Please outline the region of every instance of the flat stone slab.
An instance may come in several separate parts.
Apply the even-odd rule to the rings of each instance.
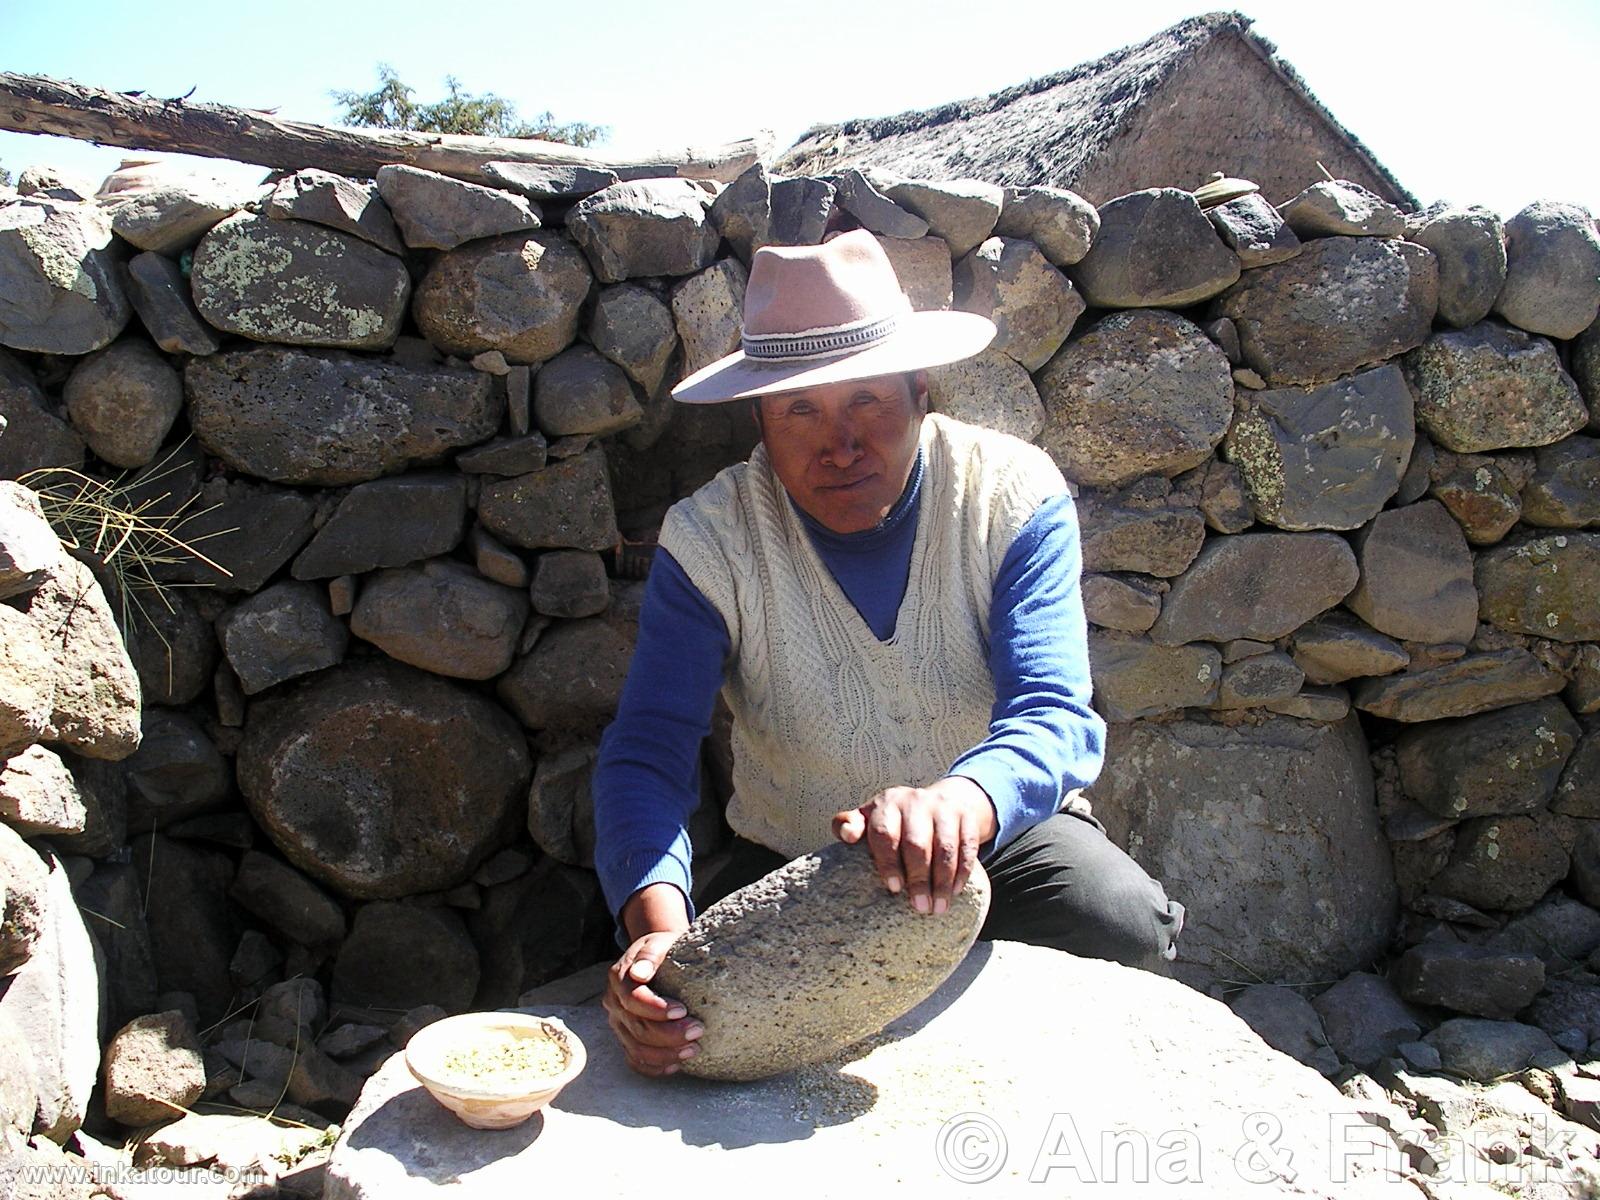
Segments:
[[[680,1180],[699,1195],[817,1196],[835,1193],[953,1195],[1019,1196],[1158,1193],[1191,1197],[1295,1196],[1421,1196],[1397,1175],[1400,1157],[1348,1101],[1314,1071],[1271,1049],[1224,1005],[1169,979],[1115,964],[1009,942],[980,942],[953,976],[923,1004],[831,1063],[749,1083],[643,1078],[630,1071],[598,1005],[538,1009],[565,1021],[586,1044],[588,1067],[544,1112],[511,1131],[474,1131],[461,1124],[414,1082],[397,1054],[368,1082],[331,1155],[323,1200],[450,1196],[459,1200],[547,1194],[634,1195],[654,1181]],[[1024,1019],[1024,997],[1034,997],[1033,1019]]]

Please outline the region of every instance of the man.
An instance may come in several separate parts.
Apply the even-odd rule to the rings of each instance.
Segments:
[[[604,1006],[632,1067],[645,1074],[672,1074],[703,1030],[681,1004],[647,986],[666,949],[693,918],[687,821],[697,801],[696,764],[719,688],[734,715],[733,855],[704,894],[707,903],[834,838],[866,844],[885,887],[936,920],[980,860],[991,877],[991,910],[980,937],[1018,939],[1167,972],[1184,910],[1107,838],[1100,822],[1070,803],[1103,765],[1105,723],[1091,708],[1076,515],[1061,474],[1039,448],[928,412],[925,369],[977,354],[995,335],[993,323],[971,313],[910,311],[882,248],[860,230],[817,246],[762,248],[753,258],[745,300],[741,350],[693,374],[672,392],[681,403],[751,401],[762,437],[756,452],[668,511],[640,615],[639,641],[616,719],[604,737],[594,785],[598,872],[626,949],[612,970]]]

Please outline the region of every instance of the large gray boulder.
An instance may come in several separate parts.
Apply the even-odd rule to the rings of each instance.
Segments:
[[[324,579],[386,567],[396,567],[449,552],[463,540],[467,519],[467,483],[464,475],[442,471],[423,471],[362,484],[350,490],[295,560],[290,571],[296,579]]]
[[[1037,245],[1049,261],[1058,266],[1065,267],[1079,262],[1088,251],[1099,229],[1100,217],[1094,206],[1074,192],[1046,185],[1005,187],[1003,205],[993,232],[1005,237],[1026,239]]]
[[[549,438],[577,435],[605,436],[638,424],[644,415],[623,369],[588,346],[574,345],[546,363],[534,380],[533,414],[538,428]]]
[[[387,204],[408,247],[449,250],[467,241],[540,228],[542,215],[528,200],[509,192],[472,183],[411,166],[392,164],[379,167],[375,177],[376,188]]]
[[[1301,250],[1300,240],[1275,208],[1256,192],[1207,209],[1206,214],[1227,247],[1234,251],[1245,270],[1287,260],[1299,254]]]
[[[1235,320],[1244,358],[1271,385],[1314,385],[1382,361],[1419,345],[1428,335],[1437,304],[1437,270],[1432,253],[1411,243],[1377,238],[1328,237],[1306,244],[1301,254],[1289,260],[1250,271],[1216,300],[1216,314]]]
[[[1570,437],[1534,452],[1535,470],[1521,491],[1520,515],[1530,524],[1558,528],[1577,528],[1600,525],[1600,438]]]
[[[914,239],[899,239],[875,235],[894,271],[902,292],[916,311],[946,310],[952,307],[954,287],[953,267],[949,247],[942,238],[931,236]]]
[[[976,355],[952,364],[931,368],[928,373],[928,390],[932,409],[957,419],[1007,433],[1030,442],[1043,430],[1046,419],[1045,409],[1032,379],[1024,367],[1003,352],[986,349]]]
[[[274,693],[250,707],[237,762],[239,784],[257,820],[292,864],[341,894],[359,898],[383,898],[447,889],[465,880],[481,860],[497,848],[518,817],[532,769],[525,738],[514,720],[483,696],[398,663],[371,661],[338,667]]]
[[[1510,452],[1497,455],[1459,455],[1449,451],[1436,451],[1433,464],[1429,470],[1428,494],[1441,502],[1460,525],[1468,542],[1475,546],[1493,544],[1501,540],[1521,516],[1522,506],[1519,491],[1534,470],[1533,457],[1525,452]]]
[[[705,1027],[697,1055],[683,1063],[684,1072],[713,1080],[754,1080],[813,1064],[875,1033],[925,999],[955,970],[976,938],[988,911],[989,881],[981,868],[974,871],[945,914],[917,914],[906,896],[886,889],[864,844],[837,843],[798,858],[711,906],[671,945],[653,980],[663,993],[680,999]],[[892,973],[873,968],[887,962],[895,963]]]
[[[1532,907],[1556,884],[1568,875],[1579,825],[1575,819],[1545,810],[1532,813],[1470,818],[1458,825],[1449,860],[1427,885],[1432,893],[1464,902],[1483,911],[1515,911]]]
[[[1072,269],[1072,277],[1090,304],[1096,307],[1184,307],[1213,297],[1240,279],[1239,257],[1223,244],[1192,194],[1179,188],[1153,188],[1114,198],[1099,207],[1099,229],[1088,252]]]
[[[1206,524],[1200,509],[1181,504],[1151,503],[1137,494],[1144,485],[1138,485],[1113,496],[1083,492],[1077,502],[1083,570],[1091,572],[1127,571],[1168,578],[1182,574],[1197,557],[1205,541]]]
[[[46,859],[48,873],[45,879],[40,934],[25,964],[9,979],[0,999],[0,1023],[10,1023],[32,1051],[36,1089],[33,1131],[61,1144],[83,1123],[100,1062],[100,983],[93,943],[70,887],[65,866],[53,854]]]
[[[174,535],[192,546],[209,561],[178,554],[178,562],[157,565],[153,572],[157,580],[204,585],[226,592],[256,592],[313,537],[317,501],[300,490],[218,476],[194,493],[190,513],[173,525]]]
[[[1332,236],[1358,236],[1400,238],[1406,231],[1405,217],[1397,207],[1360,185],[1342,178],[1314,183],[1280,206],[1278,210],[1295,234],[1304,239]]]
[[[622,368],[647,396],[654,396],[661,387],[669,363],[679,343],[671,309],[651,291],[633,283],[601,289],[585,331],[595,349]]]
[[[991,236],[953,266],[953,308],[990,318],[998,330],[989,348],[1006,353],[1031,372],[1040,369],[1060,347],[1085,309],[1084,300],[1068,279],[1029,241]]]
[[[0,978],[12,974],[26,962],[48,927],[48,867],[37,852],[6,824],[0,824]]]
[[[1515,1022],[1464,1017],[1447,1020],[1425,1036],[1423,1042],[1438,1049],[1443,1069],[1470,1079],[1487,1083],[1522,1070],[1535,1055],[1555,1050],[1555,1045],[1547,1035],[1535,1027]]]
[[[11,480],[0,480],[0,599],[29,593],[46,581],[59,564],[65,552],[57,535],[44,516],[37,492]]]
[[[137,676],[102,590],[90,570],[76,559],[64,555],[47,579],[31,595],[25,608],[0,603],[0,759],[39,741],[60,742],[87,757],[117,761],[130,755],[140,743],[140,690]]]
[[[93,205],[30,200],[0,205],[0,346],[41,353],[83,355],[107,345],[125,328],[132,310],[117,274],[118,252],[113,244],[111,221]]]
[[[1409,654],[1399,643],[1373,629],[1343,609],[1332,609],[1296,630],[1292,636],[1292,657],[1305,673],[1307,681],[1315,685],[1333,684],[1364,676],[1382,676],[1404,668],[1410,661]]]
[[[710,195],[688,179],[658,178],[613,184],[581,200],[567,213],[566,224],[602,283],[613,283],[640,276],[689,275],[713,262],[720,238],[716,227],[709,218]]]
[[[29,370],[13,356],[0,349],[0,443],[0,479],[15,480],[32,471],[49,468],[82,469],[86,448],[83,439],[51,406]]]
[[[1574,338],[1595,320],[1600,308],[1600,242],[1591,213],[1581,205],[1539,199],[1518,212],[1505,225],[1507,264],[1506,281],[1495,302],[1495,311],[1510,322],[1530,332],[1563,339]]]
[[[246,850],[229,890],[229,897],[279,934],[300,945],[315,948],[325,948],[343,941],[346,930],[344,914],[338,903],[298,871],[277,859],[259,851]]]
[[[1223,669],[1222,654],[1213,646],[1201,644],[1163,646],[1135,634],[1091,630],[1088,640],[1095,706],[1108,722],[1121,722],[1191,707],[1208,707],[1216,702]]]
[[[1477,555],[1475,572],[1480,618],[1503,630],[1566,642],[1600,642],[1600,549],[1600,533],[1559,533],[1515,538]]]
[[[671,293],[671,306],[677,333],[684,350],[684,372],[687,376],[741,348],[742,307],[748,276],[744,265],[735,258],[724,258],[675,285]]]
[[[1287,530],[1354,529],[1374,517],[1396,491],[1410,458],[1414,437],[1412,396],[1398,367],[1389,364],[1318,387],[1240,392],[1243,408],[1235,417],[1224,442],[1224,455],[1240,467],[1253,511],[1258,519]]]
[[[586,1043],[588,1067],[538,1118],[508,1131],[472,1131],[434,1101],[395,1057],[371,1079],[343,1128],[327,1168],[326,1200],[417,1200],[453,1189],[466,1200],[505,1195],[538,1180],[582,1179],[599,1194],[626,1192],[647,1160],[662,1177],[693,1179],[709,1195],[738,1193],[757,1177],[782,1198],[851,1189],[955,1194],[980,1182],[999,1197],[1035,1194],[1041,1185],[1122,1196],[1150,1196],[1162,1187],[1201,1200],[1252,1195],[1421,1197],[1401,1176],[1399,1150],[1324,1078],[1269,1047],[1225,1006],[1171,980],[1107,962],[1010,942],[984,942],[931,997],[866,1045],[823,1066],[749,1084],[678,1078],[667,1084],[632,1074],[598,1004],[530,1009],[560,1018]],[[1051,997],[1051,1037],[1072,1047],[1070,1070],[1056,1053],[1041,1053],[1036,1023],[1015,1019],[1018,995]],[[1272,1160],[1249,1157],[1249,1132],[1269,1112]],[[1233,1085],[1218,1088],[1216,1072],[1173,1071],[1177,1059],[1227,1063]],[[1360,1150],[1343,1170],[1329,1157],[1330,1132]]]
[[[1354,713],[1336,724],[1316,724],[1275,716],[1256,726],[1231,727],[1202,719],[1112,725],[1105,772],[1086,794],[1113,838],[1185,905],[1188,913],[1176,967],[1179,977],[1198,986],[1241,977],[1299,983],[1341,977],[1382,955],[1397,918],[1397,896],[1388,844],[1381,831],[1366,743]]]
[[[191,284],[198,311],[215,328],[259,341],[359,349],[381,349],[392,345],[398,336],[411,292],[411,280],[402,261],[365,241],[310,222],[279,220],[246,212],[228,218],[205,235],[194,255]]]
[[[245,695],[254,695],[286,680],[327,668],[343,660],[350,632],[329,610],[326,590],[309,582],[286,580],[244,599],[217,619],[217,634],[223,650]]]
[[[1404,730],[1396,742],[1401,784],[1407,797],[1438,816],[1455,819],[1536,811],[1550,803],[1564,768],[1582,732],[1560,699],[1547,698],[1456,720],[1430,722]]]
[[[710,219],[741,260],[748,266],[755,250],[770,243],[772,222],[771,181],[763,164],[757,161],[717,195],[709,210]]]
[[[184,371],[190,419],[200,444],[238,471],[273,482],[331,486],[373,479],[491,437],[500,425],[504,403],[486,374],[458,367],[408,364],[394,359],[363,358],[339,352],[309,352],[280,347],[262,347],[191,360]]]
[[[0,820],[22,836],[67,836],[84,832],[86,821],[86,808],[76,782],[60,757],[42,745],[35,745],[0,762]]]
[[[436,1004],[451,1013],[469,1009],[480,978],[479,955],[458,914],[446,907],[426,907],[390,901],[373,901],[357,910],[350,933],[340,947],[332,972],[332,999],[337,1003],[404,1012],[425,1004]]]
[[[593,285],[593,277],[582,254],[569,238],[550,231],[504,235],[475,242],[438,256],[417,286],[412,313],[421,332],[433,345],[449,353],[467,357],[496,349],[511,363],[530,364],[547,360],[571,343],[578,329],[582,306]]]
[[[495,689],[501,700],[530,729],[571,728],[585,732],[605,725],[614,716],[633,651],[633,638],[608,619],[597,617],[562,622],[543,634],[528,653],[522,655],[498,681]]]
[[[615,545],[618,539],[611,489],[603,450],[593,447],[576,456],[552,464],[538,471],[485,484],[480,495],[478,514],[483,526],[506,543],[527,549],[572,548],[600,551]]]
[[[1476,631],[1479,600],[1472,581],[1473,557],[1458,523],[1438,501],[1428,500],[1381,512],[1356,535],[1355,544],[1361,579],[1345,600],[1346,606],[1375,628],[1398,639],[1432,643],[1467,643]]]
[[[1461,207],[1449,206],[1430,212],[1406,233],[1408,239],[1433,251],[1439,268],[1439,319],[1459,329],[1473,325],[1488,315],[1506,280],[1507,260],[1502,219],[1491,210],[1480,206]]]
[[[218,179],[197,175],[114,199],[107,211],[116,234],[140,250],[175,256],[196,246],[204,234],[245,206],[252,198],[250,189],[227,184]]]
[[[530,609],[528,594],[487,580],[465,564],[438,557],[416,566],[380,571],[366,581],[350,617],[350,631],[395,659],[449,678],[490,679],[508,669]]]
[[[1047,417],[1039,440],[1068,478],[1088,486],[1119,486],[1148,473],[1174,475],[1205,462],[1227,431],[1233,412],[1233,385],[1226,356],[1197,326],[1171,312],[1141,310],[1112,314],[1061,349],[1036,377]]]
[[[1401,995],[1411,1002],[1489,1018],[1510,1019],[1539,993],[1545,981],[1544,964],[1534,955],[1457,943],[1431,942],[1411,947],[1396,960],[1389,973]]]
[[[1238,638],[1270,641],[1287,634],[1339,602],[1357,585],[1357,562],[1344,539],[1333,533],[1246,533],[1211,540],[1184,574],[1175,580],[1149,636],[1160,645],[1175,645],[1198,640],[1222,642]]]
[[[1468,452],[1547,445],[1583,428],[1589,416],[1575,383],[1562,367],[1554,346],[1548,341],[1488,320],[1463,330],[1441,331],[1405,357],[1405,369],[1416,395],[1416,421],[1436,443],[1452,451]]]
[[[875,234],[905,239],[919,239],[929,233],[928,222],[893,201],[880,188],[884,176],[875,170],[871,180],[858,168],[847,168],[832,178],[837,188],[836,201],[838,207],[855,219],[861,227]]]
[[[1469,655],[1440,665],[1361,681],[1352,698],[1356,707],[1373,715],[1406,722],[1430,721],[1451,717],[1461,717],[1544,697],[1561,691],[1566,682],[1564,676],[1522,648],[1509,649]]]
[[[179,1010],[140,1015],[120,1028],[107,1043],[102,1071],[107,1115],[123,1124],[136,1126],[163,1121],[182,1114],[204,1092],[206,1077],[199,1041],[187,1017]]]
[[[1004,189],[992,183],[969,177],[936,181],[907,179],[886,188],[886,195],[893,201],[927,222],[929,233],[947,243],[951,260],[961,258],[993,233],[1004,202]]]
[[[155,457],[183,406],[183,389],[179,373],[146,342],[126,338],[78,362],[64,386],[63,397],[71,423],[85,438],[90,449],[105,462],[122,468],[143,467]]]

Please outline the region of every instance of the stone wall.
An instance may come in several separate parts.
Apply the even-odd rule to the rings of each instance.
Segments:
[[[197,179],[97,203],[69,181],[31,174],[0,213],[0,476],[59,492],[65,466],[88,473],[202,553],[150,564],[166,590],[125,596],[92,551],[142,688],[142,741],[114,767],[15,715],[19,674],[0,670],[0,747],[0,817],[73,877],[84,909],[116,910],[88,927],[112,970],[102,1034],[170,1001],[218,1036],[241,1011],[315,988],[319,1025],[280,1021],[278,1041],[334,1037],[318,1078],[301,1077],[290,1098],[332,1116],[382,1055],[320,1014],[323,990],[348,1029],[381,1030],[407,1012],[508,1005],[532,987],[615,954],[595,875],[587,779],[627,667],[649,544],[665,508],[753,445],[742,407],[673,408],[670,385],[738,345],[738,309],[752,249],[861,225],[879,234],[914,304],[988,314],[1001,331],[989,352],[933,374],[936,408],[1038,442],[1077,488],[1097,707],[1111,723],[1110,759],[1090,798],[1112,834],[1190,909],[1180,967],[1188,982],[1230,996],[1244,983],[1343,984],[1322,1015],[1388,1011],[1363,989],[1400,987],[1422,1029],[1453,1013],[1506,1017],[1546,1004],[1537,1024],[1581,1041],[1600,1036],[1600,986],[1580,968],[1600,940],[1600,565],[1600,239],[1583,209],[1538,203],[1507,223],[1476,207],[1403,214],[1352,184],[1322,183],[1277,210],[1250,195],[1203,209],[1188,191],[1147,190],[1095,207],[1058,190],[873,178],[770,179],[758,168],[728,186],[503,165],[477,186],[398,166],[364,182],[306,170],[245,195]],[[726,739],[712,740],[693,835],[700,865],[725,843]],[[209,1094],[259,1099],[263,1080],[209,1053]]]

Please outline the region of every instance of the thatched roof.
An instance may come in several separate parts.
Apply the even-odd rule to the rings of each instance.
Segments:
[[[870,163],[914,177],[975,177],[997,183],[1017,185],[1075,179],[1126,128],[1133,114],[1206,44],[1219,37],[1235,36],[1252,49],[1306,108],[1306,120],[1321,121],[1399,195],[1416,202],[1369,150],[1331,115],[1270,41],[1251,31],[1251,19],[1238,12],[1216,12],[1187,19],[1142,42],[1069,69],[984,96],[925,110],[814,127],[779,158],[774,169],[787,174],[816,174]]]

